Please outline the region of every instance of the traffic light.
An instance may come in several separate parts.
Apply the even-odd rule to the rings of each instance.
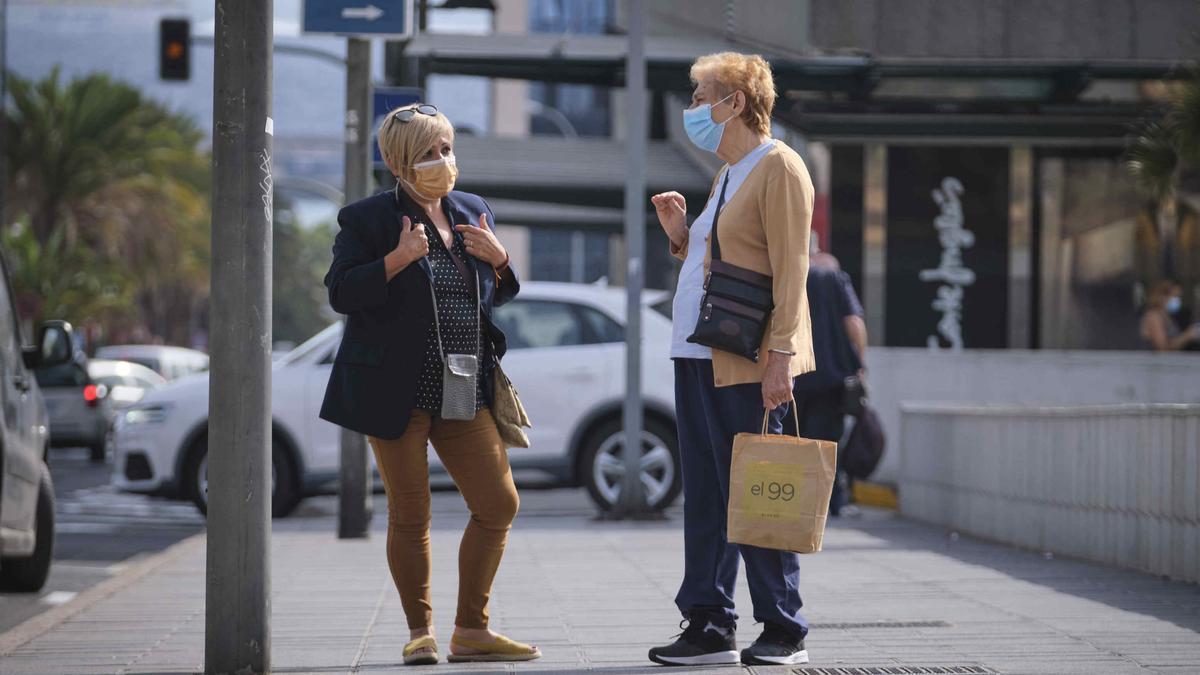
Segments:
[[[164,80],[187,81],[190,76],[190,23],[188,19],[163,19],[160,23],[160,78]]]

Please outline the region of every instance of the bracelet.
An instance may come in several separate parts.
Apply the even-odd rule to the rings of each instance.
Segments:
[[[767,351],[787,356],[795,356],[794,352],[778,349],[770,349]]]
[[[498,274],[501,273],[509,267],[510,261],[510,256],[506,253],[506,257],[504,262],[499,266],[495,268],[495,269]]]

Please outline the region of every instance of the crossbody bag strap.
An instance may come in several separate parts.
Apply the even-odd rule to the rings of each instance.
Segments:
[[[430,280],[429,285],[431,293],[431,297],[433,304],[433,311],[435,326],[435,332],[437,339],[439,355],[444,362],[446,357],[442,342],[439,318],[438,305],[436,297],[435,282]]]
[[[483,356],[481,326],[482,304],[481,306],[482,285],[480,277],[476,272],[476,277],[477,325],[476,331],[477,343],[476,354],[478,359],[482,362]]]
[[[729,173],[730,169],[726,167],[725,176],[723,180],[718,202],[713,216],[713,220],[710,237],[712,254],[711,256],[712,260],[721,260],[720,249],[718,234],[718,224],[720,213],[725,202],[726,189],[729,181]]]
[[[442,341],[435,286],[435,282],[431,280],[429,285],[431,293],[436,334],[439,354],[444,362],[446,355]],[[481,315],[482,311],[481,306],[481,282],[477,273],[476,276],[476,285],[477,323],[476,333],[477,341],[477,347],[475,351],[477,358],[482,358]]]

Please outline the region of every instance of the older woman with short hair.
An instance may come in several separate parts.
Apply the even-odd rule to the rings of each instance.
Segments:
[[[721,53],[699,58],[690,69],[694,88],[691,107],[684,111],[684,125],[691,142],[727,162],[715,179],[707,204],[689,228],[685,198],[675,191],[655,195],[652,200],[674,256],[684,259],[674,299],[671,356],[675,362],[677,419],[684,486],[685,572],[676,602],[688,625],[676,642],[650,650],[650,660],[667,665],[737,663],[769,665],[807,663],[804,639],[809,629],[801,611],[797,556],[793,553],[728,543],[726,529],[733,437],[740,432],[759,432],[766,412],[771,433],[782,433],[782,420],[792,396],[793,377],[815,369],[806,288],[813,189],[806,167],[795,151],[770,136],[770,120],[777,93],[769,66],[761,56]],[[749,355],[715,348],[700,338],[701,306],[715,245],[723,262],[738,268],[744,278],[757,279],[770,298],[765,333]],[[734,595],[739,555],[745,563],[756,620],[765,626],[757,641],[739,654],[736,648]],[[721,330],[737,331],[736,322],[723,322]],[[715,226],[717,242],[709,240]]]
[[[505,336],[492,322],[492,309],[517,295],[520,283],[491,227],[495,218],[480,196],[453,190],[459,170],[453,153],[454,131],[448,119],[430,104],[417,104],[392,110],[381,126],[377,137],[382,156],[396,179],[396,187],[342,208],[332,264],[325,280],[332,308],[346,317],[344,335],[333,365],[320,417],[368,436],[388,499],[387,559],[410,629],[410,641],[403,650],[405,664],[431,664],[439,661],[432,620],[430,539],[431,502],[426,447],[431,442],[472,512],[458,552],[460,580],[455,633],[450,644],[450,661],[522,661],[540,657],[540,651],[489,631],[487,601],[519,503],[507,454],[491,412],[494,364],[505,353]],[[446,381],[466,383],[448,389]]]

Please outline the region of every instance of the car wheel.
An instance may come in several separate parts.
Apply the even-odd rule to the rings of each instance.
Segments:
[[[100,463],[107,461],[107,451],[112,442],[113,431],[111,425],[106,431],[102,439],[89,447],[89,456],[91,462]]]
[[[614,508],[619,498],[625,470],[622,455],[624,444],[624,432],[620,418],[612,418],[603,423],[587,437],[581,449],[580,460],[581,481],[586,487],[591,498],[601,510],[608,511]],[[663,510],[673,503],[683,487],[675,429],[654,418],[646,417],[644,422],[640,477],[647,504],[652,510]]]
[[[285,517],[293,511],[301,499],[298,476],[286,451],[273,440],[272,447],[272,517]],[[193,446],[185,470],[185,491],[201,513],[207,515],[207,489],[208,485],[207,476],[208,459],[207,454],[207,436],[202,436]]]
[[[42,479],[39,489],[36,516],[35,548],[32,556],[25,558],[5,558],[0,561],[0,590],[18,592],[36,592],[41,590],[48,576],[53,556],[54,526],[54,500],[53,489],[49,481]]]

